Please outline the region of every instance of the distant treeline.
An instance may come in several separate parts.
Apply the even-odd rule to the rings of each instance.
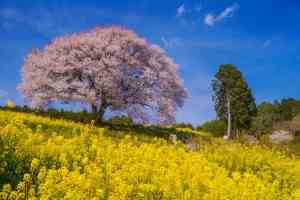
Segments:
[[[285,98],[281,100],[276,100],[273,102],[266,102],[268,101],[263,102],[257,106],[257,115],[253,118],[250,130],[247,130],[248,133],[253,134],[257,136],[270,133],[274,130],[279,129],[288,129],[296,133],[298,133],[300,129],[300,117],[298,117],[300,110],[300,100],[293,98]],[[218,119],[214,120],[208,121],[197,127],[197,129],[213,133],[216,136],[223,136],[226,129],[226,125],[224,121]]]

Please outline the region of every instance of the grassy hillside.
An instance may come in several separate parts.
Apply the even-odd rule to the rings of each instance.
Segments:
[[[272,149],[268,149],[258,145],[244,145],[234,142],[225,142],[220,139],[209,138],[205,133],[195,132],[200,137],[192,141],[198,145],[194,151],[190,151],[186,146],[180,143],[174,145],[166,140],[168,133],[162,137],[154,132],[162,130],[157,128],[147,127],[133,129],[111,128],[101,128],[68,121],[51,119],[28,114],[5,111],[0,111],[0,184],[3,189],[0,195],[0,199],[108,199],[112,200],[133,199],[201,199],[211,200],[228,199],[271,199],[300,199],[300,159]],[[189,134],[189,130],[177,130]]]

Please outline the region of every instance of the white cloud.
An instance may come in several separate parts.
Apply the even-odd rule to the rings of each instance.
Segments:
[[[204,23],[209,26],[213,26],[214,25],[216,21],[216,17],[214,15],[210,14],[209,14],[207,15],[206,15],[204,19]]]
[[[211,14],[211,13],[206,15],[204,19],[204,23],[209,26],[214,26],[216,23],[221,21],[228,17],[232,17],[234,13],[234,12],[238,10],[239,6],[238,4],[235,4],[231,6],[224,9],[221,13],[217,15]]]
[[[267,48],[268,47],[272,44],[272,40],[268,40],[270,39],[266,40],[263,44],[263,48]]]
[[[185,6],[183,3],[182,5],[180,5],[177,9],[177,11],[176,16],[179,17],[183,16],[186,11]]]

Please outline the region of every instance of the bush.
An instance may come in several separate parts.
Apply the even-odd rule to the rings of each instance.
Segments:
[[[290,124],[290,127],[295,134],[296,135],[298,135],[300,132],[300,114],[299,114],[295,117],[294,117]]]
[[[193,130],[194,128],[192,124],[188,123],[175,123],[177,124],[173,124],[172,127],[175,128],[188,128]]]
[[[15,106],[14,102],[12,100],[8,100],[5,105],[5,107],[10,108],[14,108]]]
[[[111,124],[126,125],[131,125],[133,124],[133,120],[130,118],[124,115],[120,116],[115,116],[111,118],[108,121],[107,119],[107,123]]]
[[[222,137],[224,134],[226,130],[226,125],[224,121],[222,120],[212,120],[207,122],[206,122],[201,125],[198,128],[197,126],[197,130],[201,130],[202,131],[211,133],[213,136],[218,137]]]

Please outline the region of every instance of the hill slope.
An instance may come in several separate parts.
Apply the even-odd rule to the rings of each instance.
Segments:
[[[212,139],[207,142],[199,141],[200,148],[195,151],[190,151],[182,144],[172,145],[167,140],[149,136],[140,137],[136,132],[117,131],[61,120],[55,120],[30,114],[26,114],[0,111],[0,184],[3,188],[0,195],[0,199],[114,199],[118,200],[125,199],[233,199],[286,199],[300,199],[300,161],[275,150],[266,149],[258,145],[248,146],[232,142],[227,143],[217,139]]]

